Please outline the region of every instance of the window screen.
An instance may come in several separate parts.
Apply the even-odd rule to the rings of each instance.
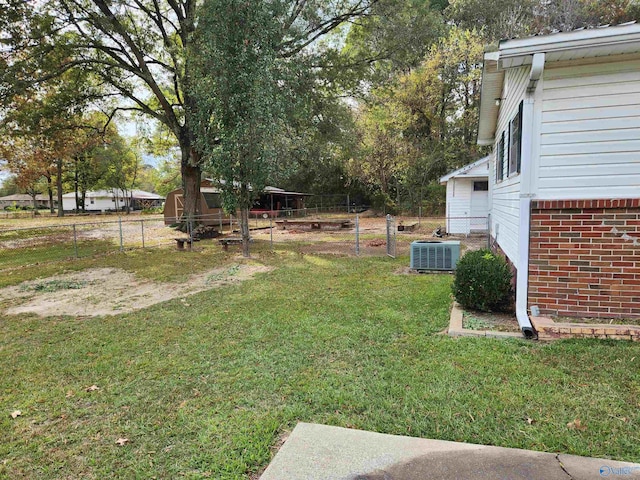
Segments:
[[[474,191],[488,191],[488,181],[474,181],[473,187]]]
[[[523,102],[521,102],[517,114],[510,123],[509,129],[510,133],[509,148],[509,176],[520,172],[521,162],[521,151],[522,129],[522,116]]]
[[[210,209],[216,208],[220,208],[222,207],[221,203],[220,194],[216,193],[203,193],[204,198],[207,206]]]

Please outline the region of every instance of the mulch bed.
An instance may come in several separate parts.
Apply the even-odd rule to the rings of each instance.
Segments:
[[[463,314],[463,328],[474,330],[485,330],[505,332],[519,332],[520,328],[516,319],[515,314],[503,313],[491,313],[471,311],[467,311],[465,310]]]

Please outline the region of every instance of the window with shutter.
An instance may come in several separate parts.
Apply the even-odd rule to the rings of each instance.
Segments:
[[[499,182],[503,180],[504,176],[504,164],[505,134],[504,130],[501,134],[500,139],[497,146],[496,153],[496,181]]]

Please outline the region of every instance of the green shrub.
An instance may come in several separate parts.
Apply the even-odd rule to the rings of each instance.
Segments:
[[[453,292],[457,302],[466,308],[485,312],[498,311],[505,311],[512,308],[512,289],[511,285],[512,273],[508,264],[502,257],[494,254],[487,249],[467,252],[457,263],[455,278],[453,285]]]

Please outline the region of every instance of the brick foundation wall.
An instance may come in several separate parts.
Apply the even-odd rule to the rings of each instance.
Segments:
[[[532,200],[530,239],[529,292],[528,305],[539,305],[542,314],[593,317],[640,317],[640,199],[614,199],[610,200]]]

